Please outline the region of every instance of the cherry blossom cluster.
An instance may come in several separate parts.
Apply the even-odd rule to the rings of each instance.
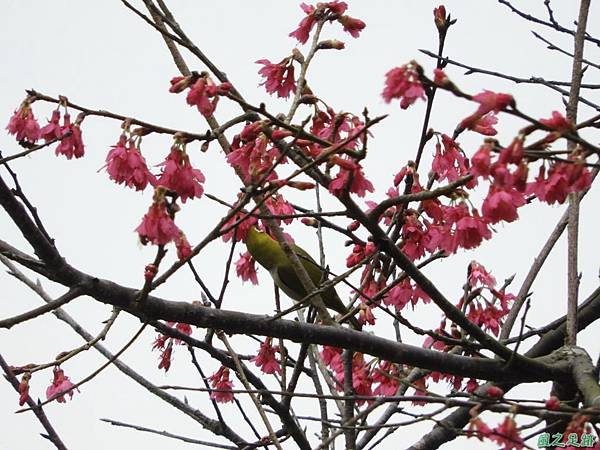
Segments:
[[[70,116],[66,108],[63,117],[61,126],[61,114],[60,107],[53,111],[52,116],[47,125],[41,128],[33,113],[31,106],[35,98],[31,97],[27,97],[21,104],[10,119],[6,128],[10,134],[14,135],[18,141],[26,145],[34,145],[38,140],[42,139],[47,143],[59,142],[55,150],[56,155],[63,155],[68,159],[84,157],[85,147],[82,138],[82,133],[80,128],[80,124],[82,117],[72,124]]]

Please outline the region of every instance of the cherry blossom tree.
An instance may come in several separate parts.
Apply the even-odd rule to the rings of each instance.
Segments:
[[[162,415],[180,413],[195,422],[186,435],[110,418],[109,424],[211,448],[388,448],[435,449],[460,437],[462,446],[492,445],[500,449],[595,446],[600,400],[595,342],[580,337],[600,319],[600,289],[582,290],[580,252],[586,251],[578,232],[585,200],[598,172],[600,108],[591,95],[600,87],[585,78],[600,67],[583,50],[600,44],[589,24],[590,0],[581,0],[573,26],[560,23],[550,1],[545,1],[546,17],[533,15],[507,1],[500,0],[501,11],[546,30],[543,40],[553,56],[568,61],[572,70],[568,82],[526,78],[476,67],[446,56],[448,38],[462,31],[449,5],[438,5],[424,21],[439,44],[436,52],[414,49],[414,58],[399,62],[382,50],[390,68],[381,76],[380,98],[361,98],[363,110],[346,111],[344,105],[333,104],[312,77],[313,65],[344,51],[367,33],[371,24],[352,13],[355,2],[329,1],[289,8],[298,25],[288,31],[292,49],[281,55],[265,55],[255,46],[257,93],[243,92],[233,79],[242,77],[194,42],[164,0],[121,1],[125,11],[164,41],[173,69],[173,77],[155,88],[169,92],[182,110],[193,110],[196,129],[155,123],[149,118],[110,111],[72,97],[30,89],[7,121],[6,130],[15,140],[0,155],[0,202],[4,221],[19,233],[0,237],[0,260],[10,276],[1,282],[21,284],[43,304],[0,319],[7,346],[19,346],[11,334],[24,326],[46,334],[36,323],[51,314],[71,327],[84,341],[45,356],[43,363],[0,356],[0,365],[15,394],[2,405],[36,417],[46,438],[58,449],[68,449],[69,431],[53,425],[51,407],[85,401],[91,386],[112,383],[103,373],[132,380],[146,395],[156,397]],[[84,175],[115,184],[116,198],[134,195],[141,213],[134,224],[119,216],[87,218],[93,222],[113,221],[125,236],[133,231],[141,247],[120,248],[121,253],[141,252],[130,279],[115,279],[87,269],[85,242],[77,242],[82,257],[67,259],[47,220],[54,205],[38,205],[28,192],[27,166],[49,151],[54,154],[52,173],[65,178],[79,159],[93,158],[100,170]],[[246,235],[255,226],[277,240],[308,295],[294,304],[278,290],[245,248]],[[518,248],[503,232],[534,212],[553,207],[563,212],[556,225],[540,227],[539,234],[549,234],[541,249]],[[567,294],[556,292],[552,308],[531,289],[563,233],[568,249],[556,277],[566,278]],[[565,100],[540,116],[521,106],[519,97],[493,88],[495,80],[529,84],[557,93]],[[493,259],[481,260],[477,252],[498,240],[518,259],[534,260],[523,274],[500,273]],[[421,122],[416,144],[378,141],[378,127],[391,121],[401,128],[403,118],[412,114]],[[326,278],[315,284],[292,244],[310,241]],[[65,309],[82,300],[111,314],[96,318],[94,333]],[[100,120],[110,125],[114,138],[101,151],[85,139]],[[320,295],[334,285],[349,309],[345,316],[326,309]],[[389,180],[372,178],[369,163],[385,147]],[[433,120],[441,97],[468,110],[443,110],[453,125],[446,129]],[[153,366],[149,371],[136,370],[127,359],[133,347]],[[552,311],[551,319],[542,324],[530,313],[537,306]],[[104,360],[97,368],[86,364],[86,355],[96,350]],[[91,228],[89,240],[108,242],[112,237]],[[552,43],[552,34],[568,37],[571,49]],[[223,175],[236,190],[214,190]],[[470,74],[483,74],[476,90],[466,80]],[[236,301],[233,286],[243,286],[244,302]],[[451,261],[463,278],[446,275]],[[104,201],[90,188],[89,202]],[[115,338],[121,322],[127,339]],[[363,328],[348,325],[354,315]],[[532,387],[544,382],[542,395]],[[176,382],[168,378],[177,365]],[[360,85],[350,94],[361,96]]]

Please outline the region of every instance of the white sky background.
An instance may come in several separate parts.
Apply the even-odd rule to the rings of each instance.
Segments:
[[[24,96],[24,89],[32,88],[52,96],[65,95],[73,102],[93,108],[105,109],[170,127],[199,132],[208,129],[201,115],[186,105],[184,95],[168,94],[169,78],[178,74],[160,36],[118,2],[3,0],[0,22],[0,123],[3,127]],[[120,132],[120,123],[90,116],[82,125],[87,155],[77,162],[55,157],[50,148],[11,164],[66,260],[81,270],[130,286],[141,286],[143,266],[152,260],[155,248],[139,246],[134,231],[151,202],[151,191],[141,194],[114,184],[104,172],[96,173]],[[366,105],[372,116],[391,114],[374,129],[364,170],[378,190],[368,198],[382,200],[396,172],[415,154],[425,102],[401,112],[397,102],[387,106],[380,97],[386,71],[415,58],[430,72],[434,62],[418,52],[418,48],[437,49],[437,35],[431,11],[440,2],[422,1],[393,2],[348,0],[348,14],[366,21],[367,27],[358,39],[353,39],[337,25],[327,26],[324,37],[336,37],[346,42],[346,50],[319,53],[307,77],[312,90],[336,109],[360,113]],[[257,59],[281,60],[298,43],[288,36],[303,16],[297,1],[237,1],[210,2],[170,1],[174,13],[190,37],[226,73],[250,103],[266,102],[271,112],[288,111],[284,103],[268,96],[259,83]],[[45,410],[68,448],[110,449],[136,447],[148,449],[193,447],[181,442],[107,425],[97,418],[106,417],[198,438],[214,439],[198,425],[150,395],[111,366],[81,390],[67,405],[50,404]],[[445,55],[465,63],[522,76],[570,80],[570,59],[547,49],[529,33],[532,26],[493,1],[449,1],[444,4],[458,22],[449,32]],[[476,259],[490,269],[500,282],[516,272],[511,292],[516,292],[528,268],[565,208],[537,204],[520,209],[521,221],[497,227],[497,235],[475,252],[462,252],[425,270],[451,300],[459,298],[469,260]],[[42,363],[82,343],[79,335],[50,315],[0,332],[0,351],[10,364]],[[514,94],[521,110],[542,119],[563,108],[560,96],[550,90],[477,75],[464,76],[462,71],[450,66],[446,72],[464,91],[475,93],[484,88]],[[539,326],[566,312],[566,242],[562,238],[535,284],[529,324]],[[16,415],[17,393],[5,382],[0,383],[0,450],[52,448],[37,434],[43,430],[31,413]],[[150,330],[124,355],[124,361],[158,384],[202,385],[184,347],[177,347],[173,366],[166,375],[157,369],[157,354],[150,351],[155,333]],[[580,263],[582,300],[598,284],[598,193],[595,187],[582,204]],[[206,174],[206,191],[231,201],[241,185],[214,142],[206,154],[200,154],[196,143],[189,148],[194,162]],[[258,288],[232,277],[224,308],[259,313],[272,311],[272,284],[263,270]],[[204,198],[186,204],[176,220],[194,245],[226,210]],[[8,317],[38,306],[41,300],[2,272],[0,276],[1,317]],[[431,124],[436,130],[450,134],[457,123],[474,109],[474,105],[439,92]],[[213,291],[219,289],[229,246],[219,241],[210,245],[196,261],[196,266]],[[111,309],[82,297],[66,307],[92,334],[100,330]],[[157,294],[170,299],[189,301],[200,299],[197,285],[185,273],[177,276]],[[104,362],[92,349],[62,366],[73,382],[82,379]],[[115,352],[136,332],[140,322],[122,314],[105,343]],[[332,233],[326,233],[327,259],[333,271],[342,271],[349,249]],[[169,139],[149,135],[141,147],[150,164],[160,163],[169,150]],[[416,429],[401,429],[379,449],[406,447],[430,428],[430,424]],[[441,316],[433,306],[420,306],[407,316],[421,326],[435,327]],[[28,252],[29,248],[5,214],[0,214],[1,238]],[[297,223],[290,228],[298,243],[316,255],[317,244],[313,231]],[[568,27],[577,16],[577,2],[556,2],[558,20]],[[508,144],[522,124],[501,115],[499,140]],[[31,395],[42,398],[52,377],[50,371],[33,375]],[[594,328],[579,335],[594,359],[600,349]],[[240,111],[224,99],[216,112],[221,123]],[[0,148],[6,156],[20,150],[13,138],[0,133]],[[189,402],[211,415],[206,394],[188,393]],[[544,36],[570,50],[572,45],[569,38],[538,27]],[[600,9],[592,5],[588,30],[598,38]],[[461,137],[461,144],[472,155],[483,138],[473,135]],[[548,385],[513,391],[531,397],[546,398]],[[542,0],[514,2],[545,18]],[[53,106],[35,103],[35,116],[44,124]],[[478,441],[456,440],[446,448],[480,448]],[[241,352],[254,353],[258,346],[235,338]],[[588,42],[585,56],[598,63],[600,52]],[[197,353],[208,375],[217,367],[201,353]],[[392,330],[382,318],[378,333],[393,338]],[[600,83],[598,70],[590,69],[584,81]],[[314,208],[312,193],[293,197]],[[191,69],[204,70],[204,66],[185,53]],[[430,141],[422,168],[428,168],[434,145]],[[583,91],[583,95],[600,104],[598,91]],[[589,118],[594,111],[582,105],[579,119]],[[60,295],[65,289],[45,283],[52,295]],[[234,428],[249,437],[247,426],[243,422]],[[420,345],[422,341],[406,333],[407,341]],[[237,413],[233,406],[223,406],[224,413]],[[325,206],[339,208],[334,200]],[[342,299],[349,294],[341,288]]]

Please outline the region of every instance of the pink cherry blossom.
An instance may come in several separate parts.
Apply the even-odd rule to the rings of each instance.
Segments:
[[[257,285],[258,283],[257,274],[256,272],[255,261],[252,257],[249,252],[244,252],[246,253],[240,254],[240,257],[236,263],[236,273],[244,282],[249,280],[252,284]]]
[[[280,63],[272,63],[267,59],[263,59],[256,61],[257,64],[261,64],[264,66],[259,70],[259,74],[266,80],[260,85],[264,85],[266,90],[270,94],[277,93],[278,97],[283,98],[288,98],[290,94],[296,91],[296,84],[294,76],[294,72],[293,59],[289,58],[285,58]]]
[[[29,102],[26,100],[21,105],[19,109],[15,111],[6,128],[11,135],[15,135],[17,141],[21,142],[22,141],[27,142],[32,144],[39,140],[41,136],[40,126],[35,118]]]
[[[187,258],[191,255],[192,251],[191,247],[184,233],[180,231],[179,237],[175,241],[177,253],[179,260],[183,260]]]
[[[503,450],[522,450],[524,446],[524,442],[519,433],[517,425],[511,416],[506,416],[503,422],[498,426],[494,428],[489,438],[497,443],[498,445],[503,446]]]
[[[388,361],[381,361],[377,367],[372,372],[371,376],[374,383],[380,383],[373,391],[374,395],[389,396],[397,395],[396,394],[400,385],[400,378],[402,377],[397,365]]]
[[[317,20],[314,14],[316,10],[314,6],[301,3],[300,6],[307,16],[302,19],[298,26],[299,27],[288,35],[297,39],[301,43],[306,43],[308,39],[309,35]]]
[[[47,142],[60,139],[62,135],[62,132],[60,124],[60,110],[57,109],[52,112],[52,116],[47,125],[44,126],[40,131],[42,138]]]
[[[271,338],[266,338],[264,342],[261,343],[259,351],[257,355],[251,359],[251,362],[254,362],[256,366],[260,368],[263,373],[270,374],[276,373],[281,374],[281,368],[280,364],[275,355],[279,351],[279,347],[274,347],[271,343]]]
[[[483,116],[493,111],[497,113],[499,112],[508,106],[514,104],[514,100],[511,94],[496,93],[485,89],[483,92],[473,96],[472,100],[476,102],[480,105],[477,111],[478,116]]]
[[[361,31],[365,28],[366,24],[362,20],[350,17],[351,16],[344,15],[338,19],[338,22],[343,25],[343,30],[349,33],[353,38],[358,38]]]
[[[56,148],[55,153],[57,156],[61,154],[70,160],[74,157],[79,158],[84,155],[84,145],[82,139],[82,133],[78,124],[72,124],[70,120],[70,115],[65,112],[63,119],[63,124],[61,128],[61,138],[60,142]]]
[[[386,73],[386,78],[385,87],[381,95],[388,104],[393,99],[401,99],[400,106],[402,109],[406,109],[418,99],[425,100],[425,92],[420,80],[419,72],[421,69],[416,62],[413,61],[400,67],[392,69]]]
[[[485,200],[483,201],[482,211],[484,219],[489,221],[489,223],[494,224],[503,220],[507,222],[512,222],[518,218],[517,208],[523,206],[526,202],[523,193],[509,187],[501,188],[492,185]]]
[[[239,220],[244,219],[236,225],[236,227],[231,229],[222,235],[223,242],[227,242],[235,237],[236,241],[245,241],[247,233],[251,227],[256,225],[257,221],[256,217],[250,216],[243,212],[239,212],[234,215],[223,225],[222,229],[228,228],[234,224]]]
[[[436,152],[432,164],[432,171],[435,172],[440,180],[446,179],[451,182],[459,178],[458,177],[467,173],[466,159],[455,141],[444,133],[442,136],[443,150],[439,142],[436,146]]]
[[[234,383],[229,379],[230,373],[228,368],[221,366],[215,373],[208,378],[209,381],[212,387],[216,391],[211,391],[210,398],[219,403],[233,402],[234,395],[231,391]]]
[[[205,117],[211,116],[215,111],[220,95],[225,95],[231,88],[230,83],[223,83],[217,86],[207,74],[200,77],[191,85],[185,101],[191,106],[196,106],[199,112]],[[171,79],[172,86],[170,92],[181,92],[181,88],[185,83],[181,80]]]
[[[164,200],[162,201],[154,202],[150,207],[148,211],[144,216],[141,224],[136,229],[143,243],[150,242],[155,245],[164,245],[172,241],[176,241],[180,236],[180,231],[172,219],[167,212]]]
[[[265,206],[268,208],[272,215],[292,215],[296,213],[295,209],[285,200],[281,194],[277,194],[277,195],[270,197],[265,200]],[[281,219],[275,219],[278,223],[282,221],[286,224],[290,224],[294,221],[292,217]]]
[[[114,145],[107,155],[105,168],[109,175],[110,179],[114,180],[117,184],[124,184],[129,187],[133,187],[137,190],[143,190],[149,184],[156,185],[156,179],[149,171],[144,158],[131,139],[128,143],[125,135],[121,135],[118,143]]]
[[[17,390],[19,394],[19,406],[23,406],[26,402],[29,397],[29,389],[30,387],[29,382],[31,378],[31,372],[25,372],[22,377],[19,383]]]
[[[341,197],[347,192],[355,193],[360,197],[364,197],[367,192],[373,192],[374,188],[371,182],[365,178],[362,167],[357,163],[349,159],[343,159],[338,157],[334,157],[330,160],[339,165],[340,169],[337,175],[331,182],[328,188],[329,192],[330,192],[337,197]]]
[[[203,173],[192,166],[188,156],[185,151],[178,148],[175,144],[164,162],[158,166],[163,166],[162,174],[156,184],[165,187],[170,190],[175,191],[180,197],[184,204],[188,198],[200,198],[204,191],[202,184],[205,180]]]
[[[471,288],[475,288],[479,284],[488,288],[492,288],[496,285],[496,281],[494,277],[486,270],[484,266],[475,261],[472,261],[469,266],[468,273],[468,281]]]
[[[73,389],[74,385],[66,375],[64,375],[64,371],[57,366],[55,366],[53,370],[53,379],[51,384],[46,390],[46,395],[47,399],[55,399],[59,403],[65,403],[66,401],[65,394],[68,394],[71,400],[74,394]],[[78,393],[80,391],[77,389]]]

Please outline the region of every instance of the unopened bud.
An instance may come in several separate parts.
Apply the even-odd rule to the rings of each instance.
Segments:
[[[444,5],[441,5],[436,8],[435,7],[433,11],[434,17],[434,21],[437,28],[437,29],[441,31],[445,29],[447,26],[448,21],[447,20],[446,10]]]
[[[346,227],[348,231],[354,232],[355,231],[360,227],[360,222],[359,222],[356,220],[352,222]]]
[[[316,228],[318,226],[318,222],[316,219],[308,217],[305,217],[301,219],[301,221],[304,225],[311,226]]]
[[[345,48],[345,43],[336,39],[332,39],[330,40],[321,41],[316,48],[321,49],[330,49],[341,50]]]

